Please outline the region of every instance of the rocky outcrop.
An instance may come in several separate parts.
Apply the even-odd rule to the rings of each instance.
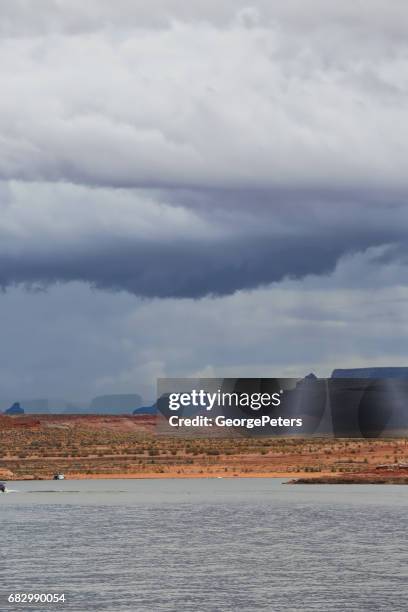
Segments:
[[[6,415],[19,415],[24,414],[24,410],[21,406],[19,402],[15,402],[12,406],[8,408],[5,412]]]
[[[355,475],[321,476],[306,478],[299,478],[288,481],[286,484],[317,485],[327,484],[329,485],[356,484],[360,485],[365,484],[393,484],[408,485],[408,474],[392,474],[379,476],[371,474],[357,474]]]

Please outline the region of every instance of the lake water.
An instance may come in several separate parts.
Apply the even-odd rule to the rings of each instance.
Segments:
[[[0,496],[0,512],[2,532],[2,570],[0,590],[0,610],[146,611],[299,611],[406,611],[408,607],[408,560],[407,533],[408,486],[338,485],[288,486],[275,479],[185,479],[179,480],[110,480],[9,483],[14,491]],[[7,595],[12,592],[65,593],[66,604],[8,604]]]

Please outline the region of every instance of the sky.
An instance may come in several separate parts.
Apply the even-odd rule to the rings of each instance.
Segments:
[[[361,0],[351,3],[328,3],[324,0],[201,1],[77,0],[2,0],[0,7],[0,380],[1,395],[18,399],[37,397],[89,398],[101,394],[139,392],[150,402],[158,376],[302,376],[311,371],[325,377],[333,368],[372,365],[407,365],[408,172],[408,40],[406,36],[408,9],[405,0]]]

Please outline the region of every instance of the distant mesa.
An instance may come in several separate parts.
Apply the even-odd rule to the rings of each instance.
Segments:
[[[21,400],[20,404],[24,410],[25,413],[30,414],[43,414],[49,413],[49,408],[48,399],[44,398],[45,399],[35,399]]]
[[[142,399],[140,395],[136,394],[118,394],[116,395],[107,395],[95,397],[91,403],[88,412],[94,414],[127,414],[132,412],[140,407],[142,403]]]
[[[366,378],[371,379],[408,379],[408,367],[373,367],[371,368],[363,368],[337,369],[333,370],[331,378],[341,378],[364,379]]]
[[[14,402],[11,407],[8,408],[5,412],[6,415],[19,415],[24,414],[24,410],[21,406],[19,402]]]
[[[61,412],[64,414],[86,414],[90,412],[87,408],[71,402],[65,402],[63,408]]]
[[[150,406],[146,406],[138,408],[133,411],[133,415],[156,415],[157,413],[157,407],[155,403],[154,405]]]

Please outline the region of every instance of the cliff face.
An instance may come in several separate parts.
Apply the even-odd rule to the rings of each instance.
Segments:
[[[408,379],[408,367],[373,367],[371,368],[363,368],[337,369],[333,370],[331,378],[347,378],[362,379],[366,378],[381,379],[387,378],[400,379]]]

